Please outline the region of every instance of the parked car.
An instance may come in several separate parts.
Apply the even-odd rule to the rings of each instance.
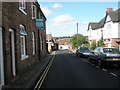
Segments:
[[[93,61],[96,62],[99,66],[103,66],[102,65],[109,62],[110,63],[118,63],[116,64],[120,65],[120,53],[118,49],[116,48],[100,47],[96,48],[94,51],[94,55],[89,58],[89,61]]]
[[[85,57],[90,57],[88,56],[92,54],[92,53],[90,49],[86,46],[79,46],[77,50],[76,51],[76,56]]]

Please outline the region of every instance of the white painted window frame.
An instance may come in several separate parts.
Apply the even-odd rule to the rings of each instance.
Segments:
[[[25,0],[19,0],[19,10],[25,14],[26,16],[27,14],[25,11],[26,7],[26,3]]]
[[[20,46],[21,46],[21,60],[24,60],[24,59],[28,58],[28,55],[26,55],[26,40],[25,40],[25,35],[22,35],[20,36]],[[23,45],[21,44],[21,41],[23,42]],[[23,47],[23,49],[22,48]],[[23,40],[23,41],[22,40]],[[22,53],[23,52],[23,53]]]
[[[32,2],[32,7],[31,5],[32,11],[32,19],[36,19],[37,12],[36,7]]]
[[[27,54],[26,56],[26,38],[27,34],[22,34],[24,35],[20,35],[20,41],[21,53],[21,60],[23,60],[29,57],[28,56]],[[20,25],[20,28],[24,29],[25,32],[25,27],[22,25]],[[23,41],[23,45],[22,44]],[[23,50],[22,48],[23,47]],[[23,52],[23,53],[22,54],[22,52]]]

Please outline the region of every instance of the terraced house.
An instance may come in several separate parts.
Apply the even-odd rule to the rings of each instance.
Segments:
[[[47,54],[46,47],[46,18],[41,9],[39,3],[35,0],[32,1],[34,2],[25,2],[25,0],[18,0],[18,2],[0,2],[0,21],[1,19],[0,26],[0,86],[7,84],[13,80],[16,76],[25,72],[31,69],[39,62],[45,58]]]
[[[116,10],[113,10],[113,8],[107,8],[106,11],[106,15],[103,19],[98,22],[90,22],[88,26],[88,35],[89,43],[92,44],[90,43],[95,42],[97,43],[101,38],[102,37],[103,37],[104,43],[106,48],[107,47],[114,47],[118,48],[119,47],[117,43],[115,42],[118,40],[120,40],[120,9]]]

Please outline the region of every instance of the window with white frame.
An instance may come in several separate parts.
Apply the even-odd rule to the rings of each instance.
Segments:
[[[26,6],[25,0],[19,0],[19,10],[21,11],[26,15],[28,14],[25,12]]]
[[[35,34],[36,33],[32,32],[32,37],[33,49],[33,55],[35,55]]]
[[[26,7],[25,2],[25,0],[19,0],[19,9],[21,10],[25,10],[26,9],[25,5]]]
[[[36,19],[36,15],[37,11],[36,12],[36,7],[32,2],[32,19]]]
[[[24,56],[26,55],[25,44],[25,36],[22,36],[21,34],[20,38],[21,50],[21,55]]]
[[[21,52],[21,60],[23,60],[28,57],[26,54],[26,38],[27,32],[26,34],[25,27],[22,25],[20,25],[20,40]]]

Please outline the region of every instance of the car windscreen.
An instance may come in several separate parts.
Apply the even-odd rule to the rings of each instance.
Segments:
[[[85,53],[91,53],[90,49],[86,47],[81,47],[80,50],[80,52]]]
[[[105,53],[116,54],[120,54],[120,51],[119,53],[118,49],[114,48],[104,48],[103,51]]]
[[[86,47],[80,47],[80,50],[90,50]]]

